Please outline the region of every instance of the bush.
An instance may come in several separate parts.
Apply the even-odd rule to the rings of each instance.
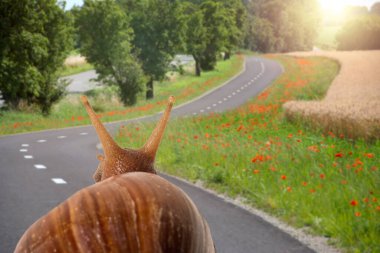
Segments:
[[[43,114],[48,114],[53,103],[57,101],[64,95],[65,87],[65,83],[59,83],[58,80],[57,70],[61,67],[72,44],[71,30],[71,22],[70,18],[56,2],[55,0],[37,0],[33,1],[23,0],[2,0],[0,3],[0,89],[6,104],[10,107],[20,109],[20,104],[26,105],[38,105]]]
[[[378,16],[364,15],[366,16],[361,16],[354,19],[349,20],[342,28],[337,37],[338,46],[338,50],[373,50],[380,49],[380,17]]]

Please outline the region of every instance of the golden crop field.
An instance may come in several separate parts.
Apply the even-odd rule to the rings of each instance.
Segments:
[[[363,51],[341,52],[321,52],[301,52],[291,53],[291,55],[300,57],[317,56],[332,58],[336,60],[340,63],[340,71],[330,87],[324,99],[320,101],[290,101],[284,104],[286,117],[292,120],[299,119],[306,121],[315,127],[324,129],[326,131],[331,131],[338,134],[342,134],[350,138],[380,139],[380,51]]]
[[[71,56],[70,56],[64,61],[64,65],[68,67],[71,67],[85,64],[86,63],[87,63],[86,59],[84,59],[86,58],[80,55],[73,55]]]

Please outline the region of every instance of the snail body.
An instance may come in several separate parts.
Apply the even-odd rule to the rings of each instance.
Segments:
[[[97,117],[85,97],[81,97],[83,102],[100,139],[104,150],[104,155],[97,156],[100,162],[93,177],[96,183],[80,190],[39,219],[27,229],[16,246],[15,253],[28,252],[32,253],[59,252],[79,252],[146,253],[214,253],[215,249],[209,226],[189,197],[179,188],[156,174],[154,167],[155,155],[168,120],[174,100],[171,96],[163,116],[145,145],[140,150],[124,149],[120,148],[113,140]]]

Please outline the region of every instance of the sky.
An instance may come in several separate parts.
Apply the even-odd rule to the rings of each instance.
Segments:
[[[375,2],[379,2],[379,0],[319,0],[319,1],[322,5],[323,6],[329,5],[336,6],[352,5],[359,6],[367,6],[369,9]]]
[[[64,9],[68,10],[71,9],[74,5],[81,6],[83,4],[83,0],[66,0],[66,8]]]

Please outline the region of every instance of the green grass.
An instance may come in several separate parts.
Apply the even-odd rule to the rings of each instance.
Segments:
[[[129,107],[124,107],[115,96],[116,90],[110,87],[93,91],[88,93],[89,99],[95,110],[100,114],[103,122],[107,122],[127,119],[151,114],[163,110],[169,95],[175,95],[177,105],[190,100],[200,95],[206,91],[216,86],[220,85],[239,72],[242,68],[244,60],[242,55],[237,55],[226,61],[219,61],[215,70],[207,72],[203,72],[201,77],[194,76],[194,74],[187,72],[182,76],[169,74],[170,81],[155,83],[155,98],[146,102],[144,98],[144,94],[140,94],[139,101],[135,106]],[[53,107],[51,115],[47,117],[43,117],[40,113],[0,110],[0,135],[12,134],[25,132],[90,124],[87,114],[79,99],[79,95],[69,95]]]
[[[326,50],[334,50],[337,48],[336,35],[341,28],[341,26],[337,25],[335,26],[322,26],[320,30],[317,38],[316,45],[317,47]]]
[[[283,116],[282,104],[286,101],[297,98],[322,98],[339,69],[339,65],[334,61],[323,58],[310,58],[306,60],[281,56],[270,56],[282,63],[286,71],[272,86],[244,106],[230,112],[206,116],[174,120],[170,122],[157,155],[157,163],[159,170],[194,181],[200,179],[209,187],[233,197],[240,196],[246,198],[250,204],[277,216],[295,227],[305,227],[314,233],[330,238],[338,246],[344,248],[349,252],[380,252],[380,205],[378,201],[380,188],[380,176],[379,167],[380,141],[371,144],[360,140],[352,141],[336,136],[332,133],[323,133],[309,129],[301,123],[289,123]],[[154,124],[136,124],[121,128],[116,138],[123,147],[136,148],[142,146],[154,127]],[[318,95],[313,94],[316,89]]]
[[[59,71],[59,76],[62,77],[68,76],[80,73],[86,71],[94,69],[93,65],[92,65],[88,63],[84,63],[86,64],[82,64],[73,66],[64,66],[60,72]]]

